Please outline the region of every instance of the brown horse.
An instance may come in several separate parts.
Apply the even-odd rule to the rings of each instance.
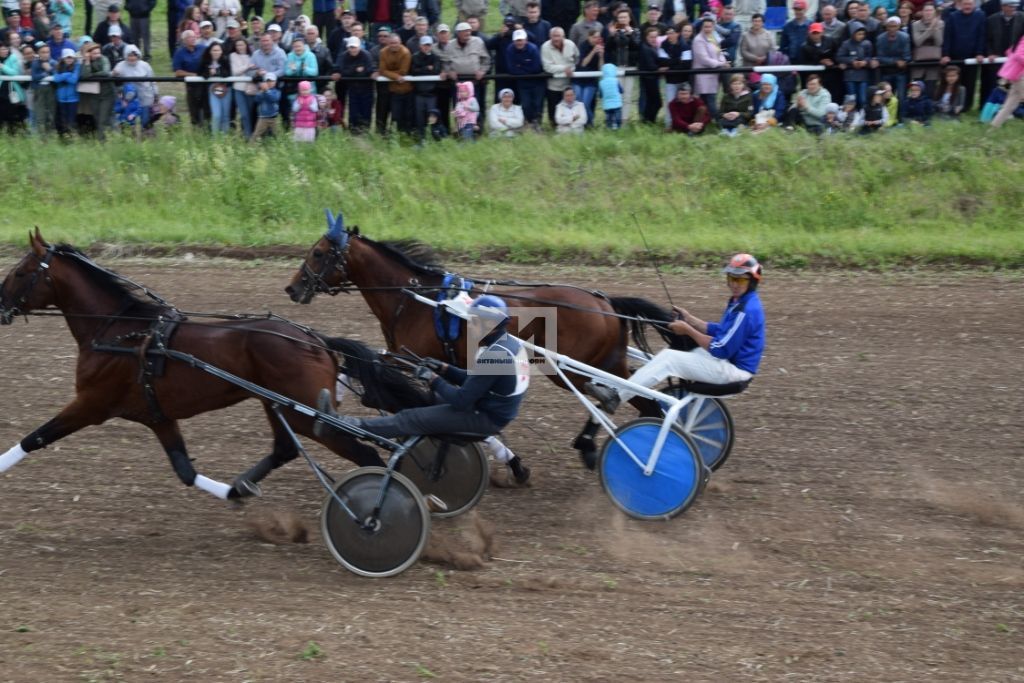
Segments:
[[[146,356],[146,347],[163,344],[310,407],[323,387],[334,387],[338,369],[338,351],[346,358],[372,362],[373,352],[356,341],[329,339],[281,320],[256,319],[193,323],[157,297],[143,298],[136,294],[126,279],[100,267],[71,246],[47,244],[37,230],[29,236],[31,249],[6,277],[0,290],[0,323],[9,324],[14,316],[49,307],[60,309],[79,348],[74,401],[0,457],[0,473],[17,463],[21,458],[85,427],[119,417],[148,426],[158,438],[179,478],[187,486],[194,485],[222,498],[238,498],[258,492],[255,483],[299,454],[295,444],[271,409],[270,401],[263,401],[274,434],[273,451],[229,486],[197,474],[190,461],[177,421],[234,404],[254,396],[242,388],[179,361],[167,359],[163,374],[140,383],[140,363]],[[313,435],[313,417],[286,410],[285,419],[296,433],[309,437],[360,466],[382,464],[375,450],[339,431],[329,430],[322,439]],[[178,320],[176,331],[160,338],[159,320]],[[393,369],[388,381],[404,382]],[[358,375],[369,366],[360,363],[353,369]],[[388,393],[383,402],[396,398]]]
[[[328,212],[328,232],[314,244],[285,290],[294,302],[308,304],[317,293],[337,294],[349,285],[358,289],[379,321],[388,347],[392,352],[407,348],[419,355],[446,359],[466,368],[467,353],[464,322],[450,358],[436,332],[433,309],[410,298],[402,289],[415,289],[428,296],[439,291],[446,273],[427,246],[413,242],[377,242],[359,234],[358,228],[348,230]],[[491,293],[505,298],[510,307],[554,307],[557,311],[557,352],[621,377],[629,376],[627,346],[632,316],[640,316],[657,321],[672,320],[670,312],[652,303],[638,298],[611,298],[598,291],[571,286],[546,285]],[[589,468],[594,464],[594,437],[599,426],[589,420],[575,443]],[[644,415],[661,415],[658,406],[647,399],[637,398],[630,402]],[[535,330],[534,343],[548,347],[543,330]],[[570,381],[580,387],[586,382],[585,378],[569,374]],[[562,385],[556,376],[550,375],[557,384]]]

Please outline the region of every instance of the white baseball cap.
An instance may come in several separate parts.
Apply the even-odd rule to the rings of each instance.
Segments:
[[[435,40],[430,36],[422,36],[419,41],[420,45],[433,45]]]
[[[436,33],[449,32],[450,32],[450,27],[446,24],[439,24],[436,28]]]
[[[268,32],[273,31],[282,32],[281,26],[275,23],[272,23],[266,27],[266,31]]]
[[[455,32],[468,31],[472,30],[470,25],[466,22],[458,22],[455,27]]]
[[[513,40],[528,40],[528,35],[526,31],[522,29],[518,29],[514,31],[512,36]]]
[[[346,48],[353,47],[361,47],[361,42],[359,38],[353,36],[347,38],[345,42]]]
[[[213,23],[212,22],[208,20],[203,20],[205,21],[200,22],[199,27],[202,28],[209,26],[209,27],[213,27]]]

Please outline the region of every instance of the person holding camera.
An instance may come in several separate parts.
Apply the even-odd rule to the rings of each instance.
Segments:
[[[635,70],[637,65],[640,47],[640,32],[634,28],[632,14],[628,8],[621,7],[615,14],[615,22],[608,27],[608,36],[605,42],[605,64],[612,64],[621,69]],[[620,75],[619,81],[622,91],[621,121],[626,122],[629,117],[629,109],[633,101],[634,78]]]
[[[256,141],[268,134],[272,136],[276,135],[280,124],[280,108],[281,92],[277,87],[277,75],[273,72],[268,72],[255,76],[254,80],[258,83],[258,92],[254,97],[257,109],[257,122],[251,138],[252,141]]]

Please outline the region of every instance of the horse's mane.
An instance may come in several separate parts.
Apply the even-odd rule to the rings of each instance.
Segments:
[[[379,241],[360,236],[365,241],[417,273],[423,275],[444,275],[446,271],[436,251],[428,245],[418,241],[410,239]]]
[[[54,246],[54,254],[71,256],[70,261],[82,266],[81,271],[87,275],[92,283],[122,303],[122,311],[118,314],[136,317],[155,318],[171,309],[171,307],[142,297],[134,287],[118,277],[117,274],[98,265],[82,252],[69,244],[63,243]]]

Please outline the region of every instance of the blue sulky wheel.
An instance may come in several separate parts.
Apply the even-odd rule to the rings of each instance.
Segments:
[[[447,510],[433,513],[435,517],[444,518],[455,517],[473,508],[483,496],[489,481],[489,466],[486,454],[479,442],[448,442],[443,461],[438,467],[437,462],[445,445],[439,438],[425,437],[418,442],[401,460],[396,469],[413,482],[424,496],[435,495],[447,506]]]
[[[715,397],[698,396],[694,401],[685,406],[678,417],[677,424],[683,431],[689,435],[700,452],[704,464],[712,471],[716,471],[726,462],[734,443],[734,424],[730,413],[724,401]],[[666,393],[682,398],[688,393],[679,386],[661,389]],[[692,415],[694,419],[692,427],[687,431],[686,426]]]
[[[369,577],[388,577],[402,572],[417,561],[426,543],[429,531],[430,517],[423,498],[412,483],[401,474],[391,473],[379,516],[369,524],[358,524],[344,511],[332,494],[328,495],[324,503],[321,516],[321,530],[324,540],[335,559],[346,568],[359,575]],[[389,472],[383,467],[362,467],[348,473],[335,483],[335,492],[355,514],[360,521],[369,520],[380,497],[381,484]]]
[[[668,434],[654,470],[649,476],[644,474],[643,465],[638,465],[614,438],[608,438],[601,450],[599,465],[602,486],[615,505],[632,517],[640,519],[668,519],[686,510],[698,496],[706,482],[705,468],[698,451],[691,440],[674,424]],[[644,464],[649,459],[663,422],[652,418],[642,418],[628,423],[617,430],[616,435]]]

